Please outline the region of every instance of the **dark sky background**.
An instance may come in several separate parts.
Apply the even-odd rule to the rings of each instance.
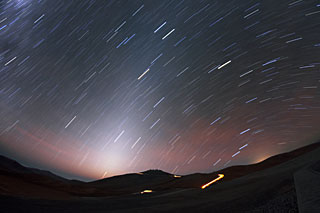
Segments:
[[[53,0],[2,0],[0,6],[0,153],[29,166],[49,170],[66,177],[88,180],[150,169],[158,169],[177,174],[187,174],[197,172],[209,172],[233,165],[255,163],[273,155],[307,145],[318,140],[320,136],[320,1],[294,0],[240,0],[236,1],[174,0],[126,0],[93,0],[89,1]]]

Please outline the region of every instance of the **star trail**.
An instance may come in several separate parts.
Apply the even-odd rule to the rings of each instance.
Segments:
[[[217,0],[163,0],[159,1],[121,0],[85,0],[81,1],[45,0],[5,0],[0,3],[0,153],[18,160],[26,165],[49,170],[66,177],[88,180],[150,169],[159,169],[176,174],[188,174],[196,172],[211,172],[233,165],[255,163],[273,155],[284,152],[312,143],[320,137],[320,1],[294,0],[258,0],[227,1]]]

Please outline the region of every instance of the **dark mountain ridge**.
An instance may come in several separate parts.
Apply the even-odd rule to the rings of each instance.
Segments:
[[[281,164],[320,147],[320,143],[315,143],[296,150],[271,157],[257,164],[234,166],[223,169],[222,170],[206,174],[198,173],[178,177],[160,170],[149,170],[139,173],[126,174],[89,182],[85,182],[74,180],[69,180],[58,176],[50,172],[37,169],[29,168],[23,166],[17,162],[0,155],[0,179],[1,183],[0,194],[4,195],[30,197],[44,197],[52,199],[68,199],[78,197],[95,197],[112,196],[136,193],[146,189],[151,189],[155,191],[159,191],[182,188],[199,188],[204,184],[217,177],[222,172],[225,176],[223,182],[228,181]]]

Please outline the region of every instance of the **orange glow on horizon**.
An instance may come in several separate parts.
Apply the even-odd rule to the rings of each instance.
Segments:
[[[266,160],[267,159],[271,157],[272,156],[266,155],[265,156],[259,157],[252,162],[254,164],[256,164]]]

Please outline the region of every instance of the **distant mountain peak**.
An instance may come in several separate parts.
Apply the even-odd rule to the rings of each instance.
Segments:
[[[158,169],[152,169],[142,172],[144,175],[172,175],[168,173]]]

